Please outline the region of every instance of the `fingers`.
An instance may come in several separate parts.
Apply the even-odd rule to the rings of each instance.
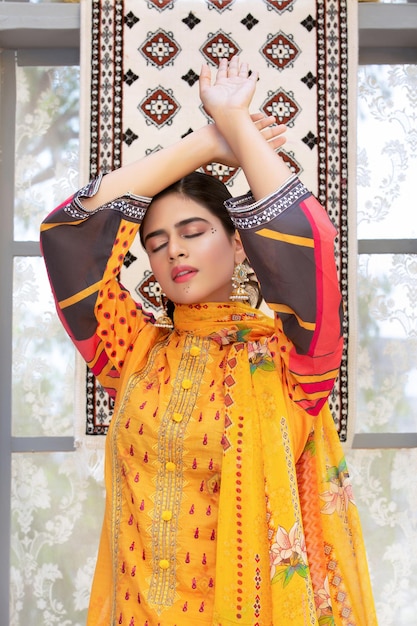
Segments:
[[[207,64],[203,64],[201,68],[199,79],[199,97],[202,102],[204,97],[209,90],[211,86],[211,70]]]
[[[236,55],[231,58],[229,62],[227,62],[227,59],[221,59],[226,61],[227,69],[227,73],[229,77],[236,76],[238,76],[240,71],[240,66],[239,57]]]
[[[217,71],[216,78],[217,81],[227,78],[229,74],[228,73],[228,69],[229,65],[228,60],[226,57],[224,57],[220,59],[219,64]]]
[[[211,71],[208,65],[207,64],[203,64],[201,68],[199,80],[200,88],[200,92],[202,88],[207,87],[211,85]]]
[[[283,137],[286,131],[287,131],[287,127],[284,125],[278,125],[266,128],[262,131],[263,134],[268,140]]]
[[[240,62],[239,56],[235,55],[230,60],[228,64],[228,76],[238,76],[242,78],[247,78],[249,74],[249,66],[247,62]]]
[[[270,126],[271,136],[279,136],[284,134],[287,130],[287,126],[283,124],[279,124],[271,127]]]
[[[276,124],[276,119],[274,115],[269,116],[265,116],[265,114],[261,112],[256,112],[258,113],[251,114],[251,119],[255,124],[257,128],[261,131],[269,128],[271,131],[271,135],[280,135],[286,132],[287,128],[286,124]]]
[[[262,112],[251,114],[251,118],[257,128],[268,143],[275,149],[281,147],[286,141],[286,137],[284,136],[287,130],[287,126],[283,124],[276,124],[276,120],[274,116],[265,116]]]
[[[261,130],[269,126],[275,125],[276,121],[274,116],[266,116],[262,113],[257,113],[252,115],[251,116],[251,117],[258,129]]]
[[[279,149],[281,147],[285,144],[287,140],[285,136],[281,135],[281,136],[268,140],[268,144],[275,150]]]
[[[217,75],[220,79],[227,77],[234,77],[238,76],[242,78],[249,78],[249,77],[253,80],[257,80],[258,76],[258,72],[249,72],[249,64],[246,62],[240,62],[240,59],[238,55],[234,55],[229,61],[227,57],[220,58]]]

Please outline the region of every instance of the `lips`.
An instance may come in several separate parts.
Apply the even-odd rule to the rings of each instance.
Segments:
[[[178,266],[172,269],[171,276],[172,280],[177,283],[184,282],[188,280],[193,277],[197,273],[197,269],[191,266]]]

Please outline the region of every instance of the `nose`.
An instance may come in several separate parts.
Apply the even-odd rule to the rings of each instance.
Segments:
[[[185,257],[188,255],[184,239],[178,236],[174,236],[170,238],[168,246],[168,251],[170,260],[174,260],[181,257]]]

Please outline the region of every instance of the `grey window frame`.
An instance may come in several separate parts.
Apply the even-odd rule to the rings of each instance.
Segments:
[[[0,384],[0,503],[0,562],[3,568],[3,575],[0,587],[0,626],[9,625],[11,465],[12,454],[21,452],[68,451],[74,450],[74,439],[70,437],[12,437],[11,422],[11,393],[13,258],[17,256],[40,256],[39,243],[13,241],[13,222],[15,86],[14,68],[17,54],[18,63],[34,65],[51,64],[73,65],[79,63],[80,45],[80,5],[65,3],[46,3],[35,4],[18,0],[14,2],[0,2],[0,30],[1,68],[7,69],[0,93],[0,145],[2,149],[0,175],[2,225],[0,229],[1,296],[0,301],[0,352],[2,356]],[[417,0],[413,0],[406,4],[359,4],[359,64],[394,63],[415,63],[417,58]],[[354,448],[394,448],[417,447],[417,433],[391,434],[356,434],[352,443]],[[358,253],[417,253],[417,240],[359,240]]]

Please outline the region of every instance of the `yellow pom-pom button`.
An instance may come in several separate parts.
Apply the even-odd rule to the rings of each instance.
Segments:
[[[183,389],[185,390],[189,390],[190,389],[192,385],[192,381],[189,379],[184,379],[181,384]]]
[[[160,569],[165,570],[169,568],[169,561],[165,559],[161,559],[159,562],[159,565]]]
[[[165,521],[170,521],[172,518],[172,513],[170,510],[166,510],[162,512],[162,519]]]
[[[172,416],[173,421],[180,423],[183,419],[183,414],[176,412],[174,412]]]
[[[198,356],[200,354],[201,350],[201,348],[195,345],[193,345],[190,349],[190,355],[194,357]]]
[[[167,461],[165,465],[167,471],[174,471],[176,467],[175,463],[171,461]]]

